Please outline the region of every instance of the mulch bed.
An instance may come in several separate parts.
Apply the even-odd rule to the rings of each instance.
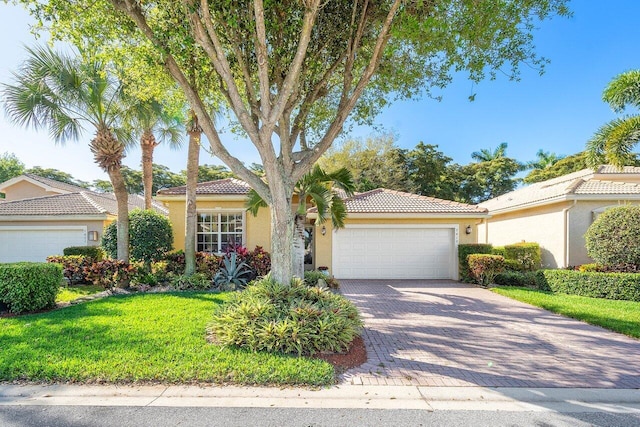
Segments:
[[[321,359],[333,365],[336,370],[340,373],[350,369],[361,365],[367,361],[367,354],[365,344],[361,336],[357,336],[351,344],[349,350],[345,353],[317,354],[312,357]]]

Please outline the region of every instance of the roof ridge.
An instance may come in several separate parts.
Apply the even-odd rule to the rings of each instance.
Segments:
[[[579,178],[575,180],[565,189],[565,194],[571,194],[575,192],[582,184],[586,182],[583,178]]]
[[[89,192],[79,192],[79,194],[93,206],[100,212],[103,213],[108,213],[107,209],[99,204],[94,200],[91,198],[89,194],[86,194]]]

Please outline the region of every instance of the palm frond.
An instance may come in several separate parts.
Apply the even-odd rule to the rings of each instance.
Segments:
[[[608,103],[617,112],[623,111],[627,106],[640,107],[640,70],[633,70],[621,74],[617,76],[608,84],[603,93],[603,100]]]
[[[604,161],[618,167],[621,167],[629,163],[633,157],[632,152],[633,148],[640,140],[640,116],[629,116],[615,119],[599,128],[591,139],[587,142],[587,161],[590,167],[594,167],[600,164]]]
[[[253,216],[257,216],[258,212],[260,208],[265,208],[268,206],[267,204],[254,189],[250,189],[247,195],[247,201],[245,206],[247,207],[247,211],[253,215]]]

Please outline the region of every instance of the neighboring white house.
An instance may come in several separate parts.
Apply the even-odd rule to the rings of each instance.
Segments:
[[[584,235],[595,218],[607,208],[629,203],[640,204],[640,167],[624,167],[621,171],[612,166],[601,166],[596,170],[586,169],[549,180],[530,185],[479,204],[489,210],[490,218],[482,220],[478,226],[478,242],[499,246],[523,241],[539,243],[542,249],[542,257],[543,265],[551,268],[572,266],[593,262],[587,254]]]

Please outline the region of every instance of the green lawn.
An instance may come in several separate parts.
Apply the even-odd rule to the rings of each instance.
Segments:
[[[215,306],[225,301],[228,294],[194,293],[169,293],[165,294],[142,294],[109,297],[49,312],[12,318],[0,318],[0,381],[24,380],[35,381],[195,383],[286,384],[328,385],[334,382],[334,371],[332,365],[320,360],[262,353],[255,353],[213,345],[206,341],[206,329]]]
[[[61,287],[60,291],[56,297],[56,303],[69,302],[74,300],[85,296],[90,295],[104,291],[104,288],[100,286],[90,285],[75,285],[69,286]]]
[[[501,287],[491,289],[497,293],[557,313],[633,337],[640,338],[640,302],[602,299],[562,294],[555,294],[542,291],[512,287]]]

